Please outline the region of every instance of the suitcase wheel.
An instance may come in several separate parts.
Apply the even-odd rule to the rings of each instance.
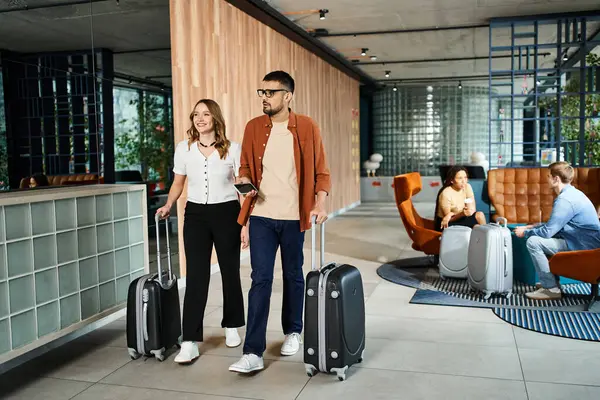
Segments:
[[[134,360],[138,359],[141,355],[134,349],[130,348],[128,348],[128,353],[131,359]]]
[[[152,355],[153,353],[155,357],[158,361],[162,361],[161,362],[165,360],[165,356],[164,353],[165,349],[163,347],[163,349],[151,351]]]
[[[360,357],[357,361],[358,363],[362,363],[364,355],[364,350],[365,352],[364,348],[362,352],[361,351],[361,355]]]
[[[335,371],[337,375],[339,381],[345,381],[346,379],[346,373],[348,369],[348,366],[346,366],[342,368],[332,368],[331,370],[332,372]]]
[[[314,366],[306,364],[305,363],[305,368],[306,372],[309,377],[312,377],[317,374],[318,371],[317,370]]]

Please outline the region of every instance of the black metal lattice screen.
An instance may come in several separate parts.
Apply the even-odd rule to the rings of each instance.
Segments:
[[[22,177],[38,173],[53,175],[88,173],[104,174],[105,157],[103,152],[106,127],[112,132],[112,122],[107,127],[103,118],[107,96],[112,99],[112,83],[111,79],[104,79],[112,65],[111,54],[103,51],[89,52],[26,55],[18,54],[3,54],[2,67],[4,79],[10,174],[12,187],[16,186]],[[109,107],[112,115],[112,100]]]

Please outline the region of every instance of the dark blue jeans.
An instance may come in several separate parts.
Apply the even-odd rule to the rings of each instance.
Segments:
[[[283,275],[283,301],[281,319],[284,334],[301,333],[303,326],[304,278],[302,267],[304,259],[303,254],[304,233],[300,229],[299,221],[278,220],[251,216],[249,228],[250,248],[252,274],[251,272],[252,283],[248,298],[248,309],[247,328],[243,352],[245,354],[252,353],[261,357],[266,348],[266,335],[272,289],[275,259],[278,248],[281,247],[281,252]]]

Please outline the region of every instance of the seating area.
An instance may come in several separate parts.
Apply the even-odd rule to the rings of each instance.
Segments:
[[[493,219],[506,218],[513,229],[520,225],[547,221],[552,211],[552,203],[556,196],[545,183],[548,168],[507,168],[489,171],[488,195],[495,213]],[[440,251],[441,233],[434,230],[433,221],[420,216],[415,208],[412,197],[419,193],[422,187],[420,173],[415,172],[396,176],[394,182],[396,202],[403,225],[412,242],[412,248],[427,255],[434,255],[433,266],[438,264]],[[556,254],[550,258],[550,269],[555,275],[570,279],[566,280],[561,278],[562,283],[584,282],[590,284],[589,302],[584,310],[593,312],[598,310],[597,300],[600,295],[598,288],[600,281],[600,249],[583,251],[573,251]],[[600,205],[600,168],[577,168],[573,185],[583,191],[596,206]],[[524,245],[525,241],[515,237],[513,232],[513,265],[515,277],[535,275],[528,251]],[[537,283],[528,280],[520,282],[531,285]],[[415,260],[416,265],[421,266],[420,260]]]

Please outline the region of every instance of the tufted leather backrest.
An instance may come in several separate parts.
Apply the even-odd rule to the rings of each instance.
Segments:
[[[509,223],[529,223],[546,222],[550,217],[554,200],[556,196],[548,186],[547,181],[548,168],[502,168],[488,171],[488,191],[490,200],[496,211],[496,217],[506,217]],[[588,196],[596,208],[600,205],[600,168],[574,168],[575,174],[572,184]]]

